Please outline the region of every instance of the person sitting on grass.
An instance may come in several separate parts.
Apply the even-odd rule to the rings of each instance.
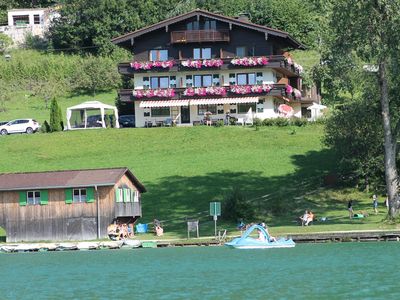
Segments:
[[[309,211],[308,216],[304,225],[307,226],[309,225],[309,223],[313,222],[314,218],[314,213],[313,215],[312,211]]]
[[[305,210],[304,214],[298,218],[301,220],[301,225],[303,226],[307,224],[308,225],[307,221],[309,217],[309,214],[307,210]]]

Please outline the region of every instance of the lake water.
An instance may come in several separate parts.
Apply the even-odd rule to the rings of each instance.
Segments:
[[[392,242],[372,243],[297,244],[293,249],[239,250],[220,247],[161,248],[151,249],[87,251],[31,253],[0,254],[0,299],[244,299],[384,299],[400,299],[400,243]]]

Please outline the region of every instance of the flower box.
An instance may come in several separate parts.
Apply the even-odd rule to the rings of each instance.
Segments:
[[[230,63],[233,65],[240,66],[260,66],[267,65],[268,63],[268,59],[264,56],[262,57],[248,57],[238,58],[232,59]]]
[[[135,61],[130,63],[131,68],[135,69],[136,70],[149,70],[155,68],[164,68],[164,69],[173,67],[174,63],[174,61],[170,60],[168,61],[153,61],[141,62]]]
[[[139,98],[153,98],[158,97],[162,98],[173,97],[175,96],[175,90],[173,89],[149,89],[147,90],[133,90],[132,94],[133,94],[134,97]]]
[[[195,95],[201,96],[212,95],[225,96],[226,94],[226,88],[224,87],[200,87],[198,88],[188,88],[184,90],[183,95],[188,96],[197,96]]]
[[[207,59],[205,60],[184,60],[180,63],[183,67],[201,69],[199,68],[206,67],[221,67],[223,64],[223,60],[219,59]]]
[[[266,93],[270,92],[273,87],[273,85],[265,84],[261,85],[234,85],[230,87],[230,92],[237,94],[244,94],[257,93],[261,93],[265,92]]]

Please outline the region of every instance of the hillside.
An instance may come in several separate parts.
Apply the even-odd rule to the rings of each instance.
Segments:
[[[334,168],[334,156],[321,145],[322,126],[312,125],[303,128],[295,128],[263,127],[259,130],[234,126],[218,128],[202,127],[177,128],[129,129],[116,129],[64,132],[51,134],[13,135],[1,137],[0,156],[4,158],[0,167],[0,172],[14,172],[125,166],[129,167],[149,190],[143,197],[143,218],[140,222],[149,222],[154,218],[165,220],[166,232],[185,235],[185,218],[199,218],[203,221],[202,230],[211,234],[213,223],[207,213],[210,201],[223,201],[225,195],[235,187],[239,188],[249,202],[258,212],[257,221],[263,219],[274,225],[282,226],[281,231],[293,231],[294,221],[305,208],[313,209],[319,216],[330,216],[337,220],[331,224],[338,224],[337,229],[349,229],[346,206],[349,197],[357,197],[356,209],[370,209],[368,196],[348,191],[337,191],[321,188],[322,178]],[[359,223],[364,229],[376,228],[383,215],[370,218],[368,224]],[[234,224],[227,222],[223,225],[234,229]],[[320,226],[313,226],[315,230]]]

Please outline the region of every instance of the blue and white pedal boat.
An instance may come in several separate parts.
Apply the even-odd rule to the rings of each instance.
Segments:
[[[224,244],[232,248],[241,249],[259,249],[280,248],[290,248],[295,247],[295,242],[291,239],[280,238],[275,240],[272,240],[268,233],[262,226],[258,225],[253,225],[249,228],[248,228],[242,236],[234,239],[230,242]],[[255,239],[249,235],[255,230],[259,230],[264,235],[264,239]]]

